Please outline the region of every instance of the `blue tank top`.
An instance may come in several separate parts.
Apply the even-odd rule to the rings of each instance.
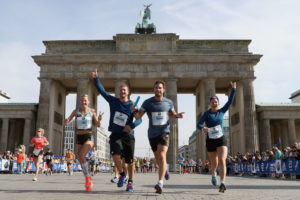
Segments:
[[[89,108],[87,113],[84,114],[80,113],[80,107],[77,111],[76,116],[76,129],[79,130],[92,130],[92,114],[90,110],[90,108]]]

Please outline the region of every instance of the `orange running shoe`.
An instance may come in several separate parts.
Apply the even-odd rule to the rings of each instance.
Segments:
[[[85,188],[86,186],[86,191],[89,192],[91,191],[93,185],[92,181],[91,176],[86,176],[85,179],[86,177]]]

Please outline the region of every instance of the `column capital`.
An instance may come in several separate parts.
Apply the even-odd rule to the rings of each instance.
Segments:
[[[216,79],[214,78],[205,78],[207,79],[203,79],[202,82],[206,84],[210,84],[214,83],[215,84]]]

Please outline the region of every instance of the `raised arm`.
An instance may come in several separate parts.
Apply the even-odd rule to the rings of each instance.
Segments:
[[[93,119],[97,127],[100,127],[101,126],[101,122],[100,122],[102,119],[102,117],[104,113],[102,112],[100,112],[98,118],[94,109],[91,109],[92,113]]]
[[[94,69],[96,70],[91,73],[91,77],[93,78],[94,82],[95,85],[98,91],[103,97],[105,100],[109,102],[112,97],[107,91],[106,93],[106,91],[101,83],[99,78],[98,76],[97,69]]]
[[[232,89],[231,92],[230,96],[227,102],[220,110],[224,113],[227,111],[233,102],[236,92],[236,82],[231,82]]]

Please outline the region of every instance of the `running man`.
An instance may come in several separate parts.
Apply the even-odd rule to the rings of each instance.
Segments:
[[[81,165],[83,173],[85,177],[85,184],[86,190],[87,192],[91,191],[91,189],[93,185],[91,177],[89,173],[89,167],[88,162],[87,162],[85,157],[87,153],[91,150],[94,144],[93,140],[92,131],[92,125],[93,119],[98,128],[101,124],[100,122],[102,118],[103,113],[100,113],[98,117],[97,116],[95,110],[88,107],[89,105],[89,99],[87,94],[84,95],[80,97],[80,106],[77,110],[76,108],[67,119],[65,119],[64,123],[67,124],[75,117],[76,127],[76,141],[79,158],[79,161]]]
[[[43,159],[43,149],[45,145],[49,145],[49,142],[48,142],[46,137],[42,136],[44,135],[44,129],[40,128],[39,128],[36,133],[36,136],[32,138],[30,146],[34,147],[33,153],[35,166],[36,168],[35,177],[34,175],[33,181],[37,181],[38,176],[40,167],[40,164]]]
[[[163,183],[163,179],[165,176],[167,180],[169,175],[167,169],[166,155],[168,150],[169,140],[170,126],[169,121],[169,117],[179,118],[183,118],[183,113],[176,113],[173,102],[169,99],[164,97],[165,90],[165,82],[159,80],[154,83],[154,92],[155,96],[145,100],[141,107],[139,111],[135,108],[131,108],[134,110],[136,119],[141,119],[145,112],[148,114],[149,121],[148,136],[151,148],[154,154],[159,166],[159,176],[158,183],[155,185],[156,193],[162,194]]]
[[[52,171],[53,163],[54,154],[52,153],[50,149],[47,149],[49,150],[45,153],[44,157],[46,158],[47,168],[46,175],[50,174],[51,175],[52,175]]]
[[[106,92],[100,81],[96,69],[91,75],[94,81],[96,87],[98,91],[110,105],[110,117],[109,126],[108,130],[111,131],[110,140],[110,151],[116,166],[120,175],[117,185],[119,187],[123,186],[126,175],[123,169],[122,164],[121,156],[122,154],[124,163],[128,164],[128,168],[129,178],[126,190],[132,192],[133,188],[134,162],[133,164],[135,142],[135,138],[133,133],[133,129],[141,123],[141,120],[136,120],[133,124],[133,119],[134,117],[131,108],[133,106],[133,102],[129,98],[130,93],[129,88],[126,84],[121,85],[119,89],[120,89],[119,98],[113,96]]]
[[[217,96],[212,96],[210,99],[210,109],[205,112],[200,119],[196,127],[206,134],[206,146],[211,163],[212,179],[211,181],[214,186],[217,186],[216,171],[218,164],[220,165],[220,181],[219,192],[224,192],[226,189],[225,185],[226,171],[226,161],[228,149],[227,148],[226,140],[224,136],[223,123],[223,117],[225,113],[229,108],[233,102],[236,91],[236,82],[231,82],[232,90],[229,98],[227,103],[220,109],[218,109],[219,104],[219,100]],[[202,126],[205,121],[206,126]]]
[[[71,150],[72,149],[68,149],[67,153],[66,154],[66,158],[68,170],[69,176],[73,175],[72,165],[75,159],[75,155],[74,154]]]
[[[96,149],[96,147],[94,146],[91,152],[89,157],[90,163],[90,171],[92,176],[94,176],[94,175],[96,171],[96,164],[98,157]]]

